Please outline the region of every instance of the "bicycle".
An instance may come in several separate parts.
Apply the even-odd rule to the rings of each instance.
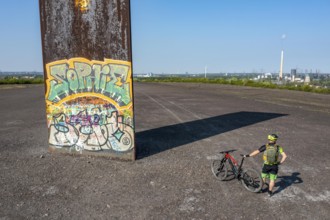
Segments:
[[[248,191],[257,193],[261,190],[263,183],[263,181],[259,172],[251,168],[245,169],[242,168],[245,157],[241,153],[242,159],[240,164],[237,163],[237,162],[234,158],[230,153],[235,151],[237,150],[229,150],[225,151],[219,152],[221,154],[221,158],[213,160],[212,162],[211,169],[212,167],[212,172],[216,178],[222,181],[223,181],[227,178],[228,174],[228,165],[226,164],[229,164],[232,171],[236,179],[238,179],[242,184]]]

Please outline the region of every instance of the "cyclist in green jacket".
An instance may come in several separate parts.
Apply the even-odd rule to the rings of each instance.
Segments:
[[[265,184],[266,178],[270,179],[268,192],[269,196],[270,196],[274,195],[272,191],[275,184],[275,181],[277,177],[278,169],[278,165],[282,164],[286,159],[287,157],[282,147],[276,144],[278,137],[276,134],[272,134],[268,135],[268,144],[262,146],[258,149],[247,155],[244,157],[248,157],[257,155],[262,152],[264,152],[263,156],[264,164],[262,170],[262,175],[263,181]],[[279,162],[278,157],[280,155],[281,155],[281,159]]]

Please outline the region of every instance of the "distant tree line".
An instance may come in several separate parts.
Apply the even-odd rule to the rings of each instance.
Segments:
[[[184,83],[204,83],[221,84],[241,86],[259,87],[263,88],[278,89],[296,90],[298,91],[313,92],[317,93],[330,94],[330,88],[316,86],[304,84],[287,83],[283,84],[277,83],[274,80],[268,79],[257,81],[246,78],[231,77],[215,78],[199,78],[177,77],[170,77],[166,78],[166,77],[162,78],[158,77],[142,77],[140,78],[134,78],[134,82],[166,82],[177,83],[175,82]]]
[[[302,83],[299,84],[295,83],[285,82],[287,83],[279,83],[275,80],[270,78],[256,81],[246,77],[242,76],[234,76],[212,77],[208,78],[198,77],[174,76],[172,77],[134,77],[134,82],[169,82],[173,83],[177,82],[184,83],[204,83],[221,84],[241,86],[259,87],[263,88],[295,90],[299,91],[312,92],[317,93],[330,94],[330,79],[326,78],[321,80],[312,80],[309,85]],[[40,84],[44,83],[43,75],[37,75],[33,76],[8,76],[0,77],[0,85],[7,84]]]
[[[0,85],[5,84],[40,84],[44,83],[44,80],[42,75],[38,75],[34,76],[5,76],[1,78],[0,79]]]

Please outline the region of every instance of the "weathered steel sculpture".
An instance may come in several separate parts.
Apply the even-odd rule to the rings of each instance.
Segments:
[[[49,133],[49,149],[54,152],[103,156],[131,160],[135,160],[133,99],[132,76],[131,35],[130,30],[130,0],[39,0],[44,65],[46,110]]]

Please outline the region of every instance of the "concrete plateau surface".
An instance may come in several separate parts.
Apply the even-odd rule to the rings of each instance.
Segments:
[[[48,132],[46,123],[44,93],[44,86],[0,86],[0,112],[2,125],[0,131],[0,219],[195,219],[330,219],[330,96],[326,95],[292,91],[205,84],[157,83],[134,83],[134,90],[137,160],[133,162],[118,161],[102,158],[54,154],[48,153]],[[239,162],[241,154],[249,153],[266,143],[269,133],[276,133],[280,137],[278,142],[284,149],[289,159],[281,165],[273,196],[269,198],[266,192],[252,193],[248,191],[236,180],[219,181],[213,176],[210,165],[217,152],[230,149],[238,149],[232,154]],[[247,159],[243,167],[250,167],[260,171],[262,166],[262,155]]]

